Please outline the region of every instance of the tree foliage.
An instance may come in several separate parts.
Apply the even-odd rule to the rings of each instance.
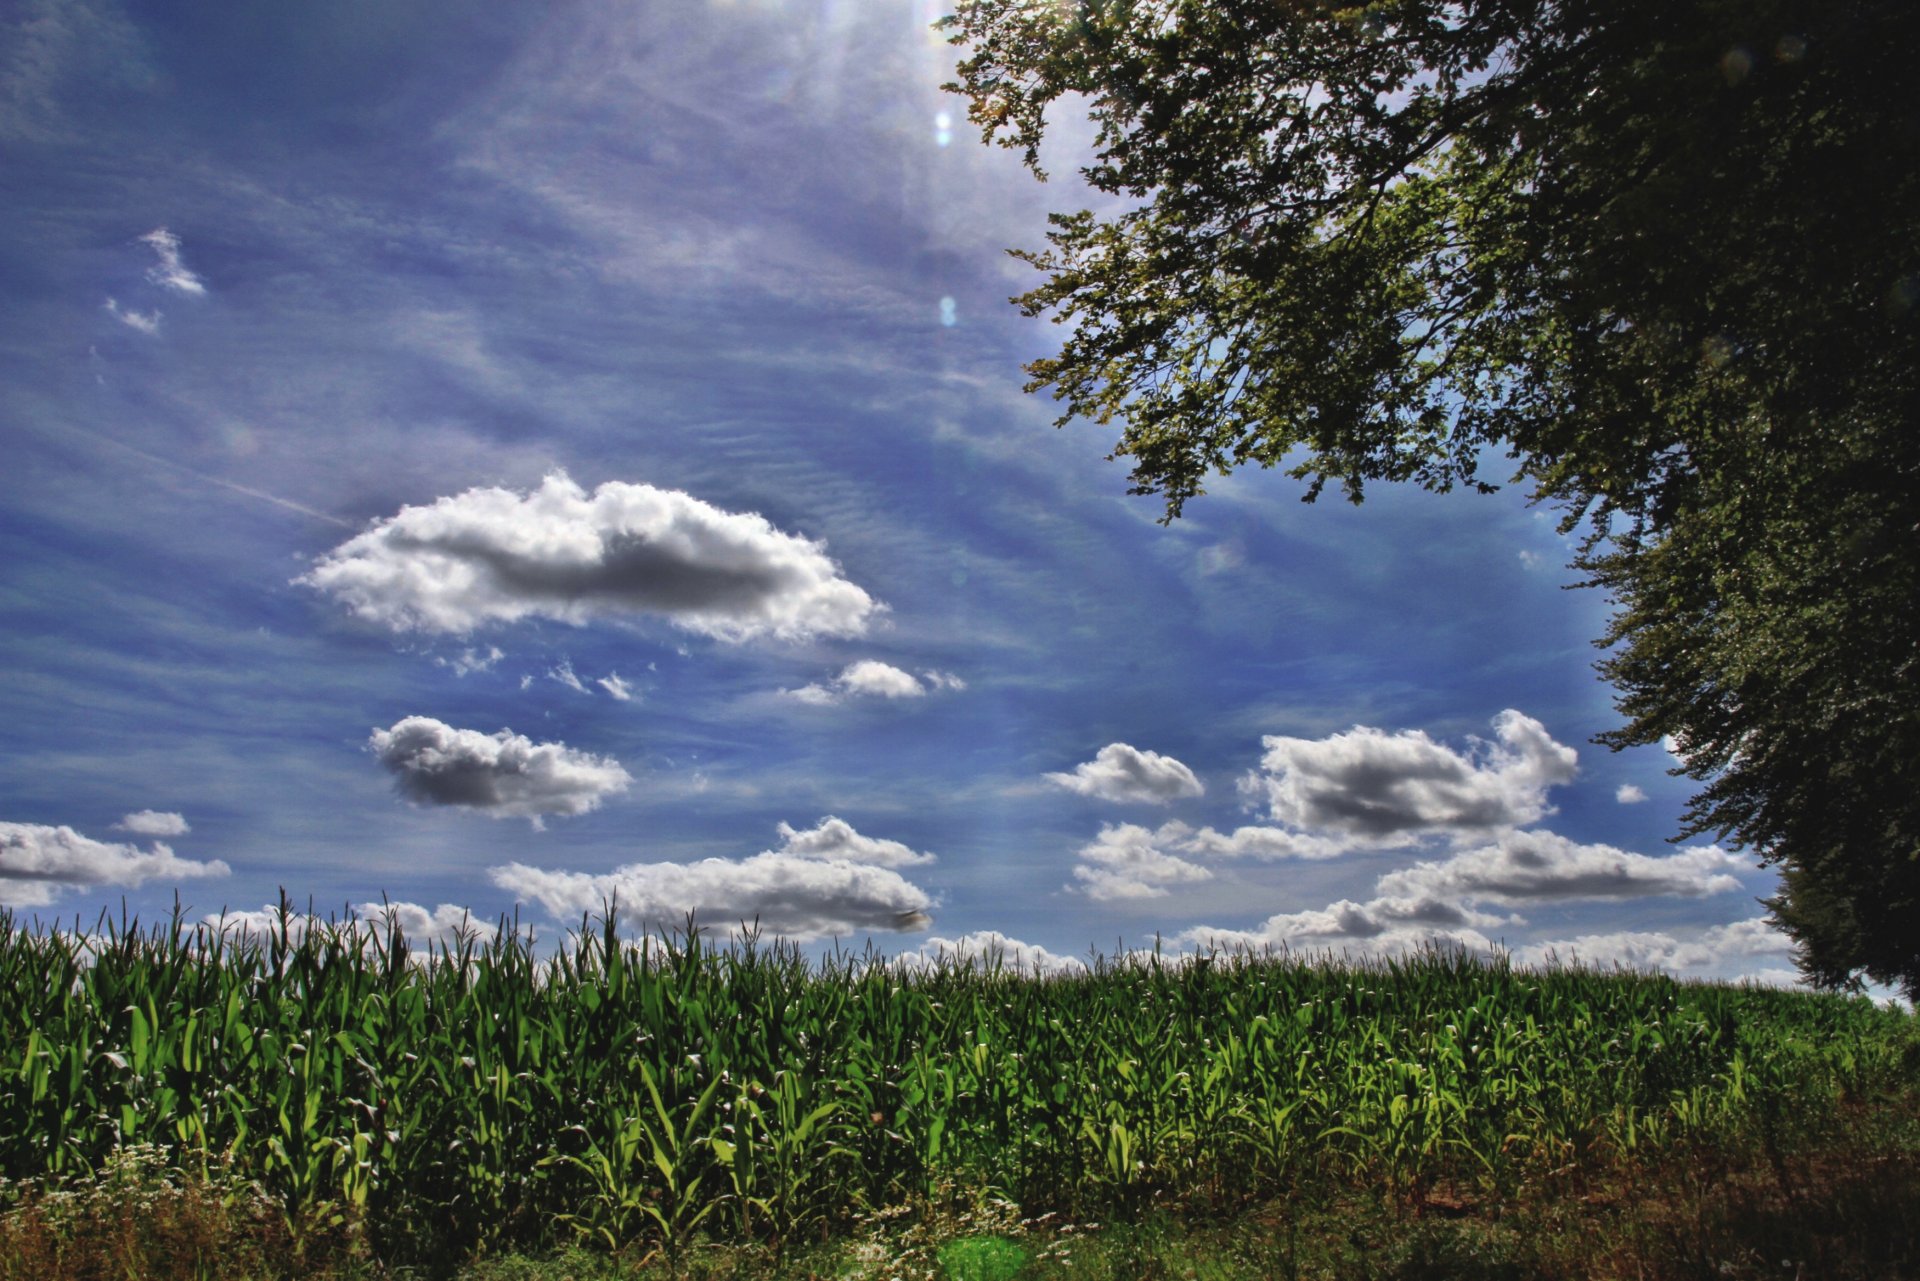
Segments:
[[[950,21],[972,121],[1039,171],[1049,109],[1074,95],[1097,125],[1097,154],[1082,174],[1122,211],[1054,215],[1047,249],[1023,254],[1045,277],[1016,303],[1068,329],[1059,355],[1032,363],[1030,390],[1050,389],[1071,418],[1118,425],[1135,492],[1159,496],[1172,520],[1214,474],[1249,464],[1287,469],[1313,499],[1331,481],[1357,502],[1369,480],[1489,488],[1489,465],[1529,486],[1588,534],[1578,562],[1618,605],[1603,663],[1628,723],[1604,740],[1617,747],[1672,738],[1701,784],[1684,833],[1717,832],[1783,868],[1776,910],[1811,978],[1840,985],[1863,973],[1920,991],[1920,681],[1916,681],[1920,453],[1920,96],[1910,88],[1920,9],[1908,0],[1401,0],[1358,6],[1302,0],[964,0]]]

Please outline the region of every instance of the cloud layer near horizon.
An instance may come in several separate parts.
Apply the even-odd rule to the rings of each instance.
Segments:
[[[474,488],[424,506],[408,506],[330,551],[295,582],[316,589],[346,606],[355,616],[399,632],[467,633],[482,625],[538,617],[580,625],[606,617],[653,615],[690,631],[733,643],[768,634],[784,639],[860,635],[880,606],[862,589],[843,577],[818,542],[779,531],[759,514],[728,512],[679,491],[612,480],[589,493],[561,472],[527,495],[498,488]]]
[[[692,916],[698,924],[728,929],[754,924],[768,934],[804,941],[865,930],[899,932],[923,930],[931,923],[932,898],[892,868],[932,862],[934,856],[914,851],[900,843],[863,836],[849,824],[830,816],[805,832],[780,823],[781,846],[743,859],[710,858],[687,863],[631,863],[602,874],[543,869],[517,862],[488,870],[491,881],[523,901],[534,900],[556,919],[569,920],[615,910],[630,930],[678,929]]]

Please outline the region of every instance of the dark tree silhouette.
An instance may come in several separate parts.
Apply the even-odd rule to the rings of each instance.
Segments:
[[[1029,390],[1049,389],[1071,418],[1117,424],[1137,493],[1160,496],[1171,521],[1214,474],[1247,464],[1287,469],[1314,498],[1331,481],[1357,502],[1369,480],[1485,488],[1493,464],[1586,532],[1577,563],[1618,605],[1602,663],[1627,723],[1602,740],[1616,747],[1673,738],[1701,787],[1682,836],[1712,831],[1783,869],[1774,911],[1812,980],[1846,986],[1863,974],[1920,993],[1920,420],[1920,96],[1911,89],[1920,10],[1911,0],[1417,0],[1349,6],[1300,0],[963,0],[948,27],[966,51],[957,85],[984,137],[1021,150],[1037,173],[1049,106],[1080,94],[1100,131],[1088,183],[1127,199],[1120,214],[1056,214],[1047,249],[1023,254],[1045,279],[1015,302],[1068,328],[1060,355],[1031,364]]]

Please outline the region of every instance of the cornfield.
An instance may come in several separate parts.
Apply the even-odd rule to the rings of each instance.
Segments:
[[[358,924],[238,935],[173,921],[151,929],[105,922],[91,933],[25,927],[0,912],[0,1197],[97,1171],[128,1147],[160,1149],[178,1169],[235,1169],[267,1191],[295,1237],[349,1223],[391,1262],[588,1241],[678,1254],[701,1237],[782,1245],[880,1208],[990,1190],[1035,1213],[1120,1214],[1160,1199],[1214,1203],[1281,1193],[1313,1178],[1365,1179],[1407,1192],[1445,1182],[1500,1188],[1568,1164],[1689,1139],[1728,1138],[1781,1115],[1809,1115],[1913,1073],[1913,1019],[1865,1001],[1578,970],[1534,972],[1442,953],[1372,965],[1245,956],[1101,961],[1086,973],[1035,976],[987,962],[910,967],[840,951],[822,961],[748,935],[722,948],[690,930],[626,942],[612,919],[589,921],[549,958],[512,930],[412,954],[397,932]]]

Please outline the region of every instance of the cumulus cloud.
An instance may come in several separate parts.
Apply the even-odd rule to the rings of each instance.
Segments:
[[[914,950],[893,958],[890,965],[907,970],[926,970],[944,967],[987,969],[995,967],[1027,975],[1046,976],[1081,974],[1087,971],[1087,964],[1074,957],[1054,954],[1043,947],[1011,938],[997,931],[986,930],[969,933],[958,939],[930,938]]]
[[[464,939],[471,939],[476,946],[484,946],[496,938],[499,932],[498,924],[475,919],[467,907],[445,902],[431,909],[405,900],[361,904],[356,909],[356,917],[376,932],[385,933],[396,927],[410,949],[424,949],[429,945],[442,950],[457,946]]]
[[[148,269],[147,279],[156,285],[190,295],[203,295],[206,291],[204,283],[197,275],[185,267],[182,257],[182,243],[179,237],[161,226],[139,238],[141,242],[152,248],[158,257],[156,265]]]
[[[1525,924],[1522,916],[1489,912],[1483,908],[1581,900],[1621,900],[1663,896],[1695,897],[1740,888],[1734,873],[1746,866],[1737,858],[1709,845],[1658,859],[1601,845],[1582,845],[1552,833],[1509,831],[1490,844],[1379,876],[1371,900],[1342,900],[1323,909],[1275,915],[1250,931],[1201,927],[1180,936],[1192,945],[1228,948],[1350,951],[1397,956],[1425,946],[1444,946],[1489,955],[1496,949],[1485,930]],[[1640,954],[1655,936],[1595,935],[1556,944],[1533,945],[1515,954],[1520,960],[1539,961],[1557,947],[1563,960],[1574,949],[1586,960],[1604,950],[1606,960]],[[1775,943],[1753,932],[1762,922],[1746,922],[1703,937],[1715,949],[1775,950]],[[1662,965],[1695,964],[1676,942],[1666,953]]]
[[[1599,844],[1580,844],[1552,832],[1504,832],[1492,843],[1381,876],[1376,886],[1380,894],[1482,900],[1513,904],[1574,899],[1622,900],[1658,896],[1696,897],[1739,888],[1740,882],[1734,873],[1748,868],[1744,861],[1713,846],[1694,847],[1666,857],[1650,857]]]
[[[869,659],[850,664],[828,683],[812,683],[782,692],[787,696],[811,705],[826,706],[852,697],[879,697],[889,699],[910,699],[924,697],[931,690],[964,690],[967,684],[960,677],[937,671],[927,671],[919,678],[904,670],[886,663]]]
[[[445,902],[433,908],[405,901],[361,903],[342,919],[322,918],[316,914],[268,905],[255,909],[229,909],[203,916],[202,924],[222,935],[263,938],[278,934],[284,928],[289,942],[295,944],[313,932],[355,933],[362,941],[385,940],[395,926],[410,953],[422,956],[430,947],[441,950],[457,945],[463,936],[471,938],[477,946],[486,946],[498,936],[499,925],[474,917],[466,907]],[[530,938],[531,930],[522,930]]]
[[[127,814],[113,825],[113,829],[151,837],[178,837],[188,834],[192,830],[182,814],[172,812],[163,812],[147,809]]]
[[[80,834],[70,827],[0,822],[0,905],[16,907],[49,906],[60,892],[103,886],[137,887],[145,882],[229,875],[231,868],[221,860],[197,861],[178,857],[168,845],[156,841],[146,850],[133,845],[96,841]]]
[[[1080,763],[1071,773],[1047,773],[1044,777],[1050,782],[1079,794],[1117,802],[1168,803],[1177,799],[1200,796],[1205,790],[1188,766],[1171,757],[1139,749],[1117,741],[1101,748],[1093,761]]]
[[[1545,799],[1546,788],[1569,781],[1576,772],[1576,751],[1553,740],[1540,722],[1509,708],[1494,719],[1495,742],[1471,740],[1466,751],[1457,751],[1414,729],[1393,734],[1363,726],[1319,740],[1266,735],[1261,770],[1243,778],[1242,791],[1267,805],[1271,818],[1290,827],[1380,847],[1409,844],[1430,835],[1494,830],[1528,824],[1552,812]]]
[[[1622,784],[1616,789],[1615,798],[1618,803],[1625,805],[1644,803],[1648,798],[1647,793],[1637,785],[1631,784]]]
[[[538,901],[551,915],[564,919],[602,912],[611,904],[632,928],[648,930],[680,928],[691,913],[699,924],[731,926],[756,922],[765,933],[805,940],[867,930],[910,932],[928,928],[933,899],[892,869],[935,862],[935,855],[916,851],[899,842],[864,836],[843,820],[829,816],[807,831],[779,823],[780,847],[743,859],[711,858],[689,863],[632,863],[601,875],[533,868],[520,862],[490,869],[491,880],[520,899]]]
[[[928,927],[931,897],[891,869],[872,865],[768,852],[743,859],[711,858],[689,863],[634,863],[600,874],[541,869],[516,862],[489,870],[491,881],[524,901],[536,901],[555,918],[572,919],[613,907],[632,928],[651,930],[680,928],[690,913],[698,923],[729,926],[757,921],[764,932],[803,941],[864,930],[908,932]]]
[[[1078,849],[1073,874],[1082,893],[1097,901],[1129,900],[1166,897],[1169,886],[1212,879],[1212,871],[1166,852],[1162,835],[1136,824],[1103,825],[1096,839]]]
[[[1588,934],[1573,938],[1532,944],[1514,951],[1514,960],[1529,965],[1581,964],[1597,968],[1618,967],[1643,970],[1690,971],[1753,969],[1743,963],[1757,956],[1786,956],[1793,943],[1764,916],[1709,928],[1686,940],[1662,931],[1634,931]]]
[[[837,679],[844,691],[851,695],[884,697],[890,699],[923,697],[926,691],[917,679],[907,672],[878,660],[860,660],[846,667]]]
[[[1370,955],[1399,956],[1424,948],[1443,947],[1490,956],[1497,948],[1483,931],[1509,919],[1476,911],[1462,904],[1428,897],[1380,897],[1364,902],[1341,900],[1319,910],[1274,915],[1252,930],[1234,930],[1203,926],[1183,932],[1179,940],[1188,946],[1232,952],[1247,951],[1363,952]]]
[[[915,851],[901,842],[864,836],[843,820],[827,815],[812,829],[800,831],[783,822],[776,828],[782,840],[781,847],[769,853],[826,860],[835,860],[885,867],[897,867],[928,864],[937,860],[933,854]]]
[[[492,734],[456,728],[429,717],[411,715],[385,730],[374,730],[368,746],[395,778],[400,795],[415,803],[464,807],[496,818],[525,817],[539,826],[542,815],[577,816],[597,808],[605,797],[628,788],[632,778],[616,761],[579,751],[557,742],[536,743],[505,728]]]
[[[149,335],[156,335],[160,328],[162,314],[158,309],[145,313],[129,308],[123,308],[114,297],[107,297],[103,308],[117,320],[139,332]]]
[[[1179,847],[1186,852],[1205,857],[1233,859],[1280,860],[1320,860],[1334,857],[1349,850],[1350,842],[1277,828],[1258,826],[1242,826],[1224,834],[1209,826],[1177,836]]]
[[[616,673],[610,673],[609,675],[596,679],[595,684],[604,690],[615,700],[623,702],[633,700],[633,688],[631,684]]]
[[[424,506],[409,506],[325,554],[296,582],[325,593],[365,620],[399,631],[466,633],[482,625],[536,617],[580,624],[607,617],[654,614],[693,632],[733,643],[768,634],[785,639],[861,634],[881,605],[845,578],[816,541],[781,532],[759,514],[727,512],[682,492],[609,481],[590,493],[558,472],[525,496],[500,488],[475,488]]]

